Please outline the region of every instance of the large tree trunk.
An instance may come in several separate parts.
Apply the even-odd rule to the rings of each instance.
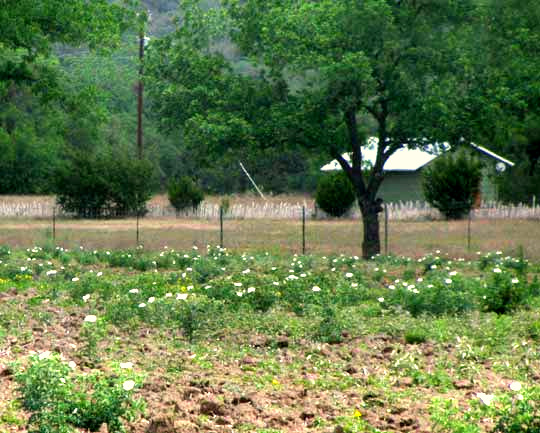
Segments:
[[[365,199],[359,202],[363,221],[363,232],[362,255],[364,259],[370,259],[375,255],[380,253],[380,229],[378,215],[383,209],[381,205],[382,199],[370,200]]]
[[[348,129],[352,154],[351,153],[352,164],[350,164],[336,151],[334,155],[347,175],[355,190],[362,215],[363,223],[363,232],[362,255],[364,259],[369,259],[375,255],[380,253],[380,240],[378,214],[383,210],[382,205],[382,200],[376,197],[376,193],[381,185],[383,178],[382,170],[385,160],[382,153],[382,146],[378,148],[378,155],[367,185],[362,172],[362,154],[360,138],[358,132],[356,113],[356,109],[352,109],[345,113],[344,119]],[[381,115],[379,120],[380,128],[380,133],[379,142],[385,143],[385,125],[386,117]]]

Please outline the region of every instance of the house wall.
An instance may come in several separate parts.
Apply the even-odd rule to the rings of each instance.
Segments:
[[[383,199],[386,203],[404,201],[425,201],[422,189],[422,169],[412,172],[408,171],[398,172],[387,172],[378,193],[378,197]],[[498,197],[496,186],[493,181],[493,177],[496,173],[494,168],[495,164],[492,158],[481,158],[485,164],[482,170],[482,176],[480,188],[482,201],[496,201]]]
[[[485,165],[482,169],[482,178],[480,188],[483,201],[498,201],[498,193],[497,188],[494,182],[493,178],[498,175],[495,169],[496,162],[491,158],[486,157],[482,157],[481,159]],[[511,167],[507,167],[507,170],[512,168]]]
[[[430,162],[417,171],[391,171],[385,173],[385,177],[378,192],[377,196],[388,203],[394,202],[421,201],[425,201],[422,189],[422,170],[429,166]],[[481,195],[480,199],[483,201],[498,201],[498,194],[496,186],[493,180],[497,174],[495,167],[497,160],[479,151],[475,153],[484,164],[480,188]],[[512,168],[507,166],[507,170]]]
[[[420,170],[413,172],[409,171],[397,172],[386,172],[384,180],[382,183],[377,196],[385,201],[383,202],[416,201],[424,201],[422,191]]]

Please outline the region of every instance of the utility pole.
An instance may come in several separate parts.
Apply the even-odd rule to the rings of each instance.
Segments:
[[[145,43],[144,30],[141,28],[139,35],[139,80],[137,88],[138,103],[137,116],[137,154],[139,159],[142,160],[143,158],[143,127],[142,123],[143,101],[143,68],[144,46]]]
[[[144,12],[146,13],[137,14],[139,21],[139,35],[138,39],[139,45],[139,78],[137,88],[137,151],[138,159],[143,160],[143,92],[144,91],[143,78],[144,69],[143,64],[145,46],[149,39],[151,38],[145,37],[145,29],[148,23],[151,19],[151,15],[150,11]]]

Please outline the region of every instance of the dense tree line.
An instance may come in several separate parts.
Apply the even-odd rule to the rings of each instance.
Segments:
[[[135,88],[139,77],[137,10],[149,8],[152,17],[144,29],[154,40],[172,31],[178,10],[178,1],[150,0],[134,6],[126,4],[116,6],[104,1],[93,2],[90,9],[84,8],[85,2],[75,2],[68,8],[64,2],[50,0],[41,9],[33,2],[10,3],[0,11],[0,23],[5,31],[0,37],[0,150],[3,156],[1,162],[0,194],[32,194],[55,193],[75,164],[88,164],[109,154],[111,168],[119,157],[126,163],[135,156],[136,106]],[[249,189],[245,176],[240,169],[238,155],[225,155],[221,167],[206,166],[185,147],[183,135],[176,133],[167,134],[160,127],[162,122],[148,111],[152,108],[147,104],[144,117],[144,138],[145,156],[152,168],[150,185],[153,191],[165,190],[169,179],[182,175],[192,176],[207,192],[228,193]],[[309,155],[301,149],[280,154],[262,151],[257,154],[244,154],[241,159],[266,191],[280,192],[315,188],[317,174],[308,176]],[[73,172],[73,180],[77,179],[77,172]]]

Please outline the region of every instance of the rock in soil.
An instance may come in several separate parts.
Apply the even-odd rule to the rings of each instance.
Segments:
[[[8,377],[12,375],[13,373],[13,372],[10,367],[4,366],[5,365],[0,365],[0,377]]]
[[[186,400],[190,400],[194,397],[200,394],[201,394],[202,391],[198,388],[194,387],[186,387],[183,392],[183,399]]]
[[[148,433],[176,433],[174,425],[174,421],[171,416],[163,415],[158,415],[150,420],[150,423],[146,431]]]
[[[225,409],[223,405],[217,402],[208,400],[203,400],[200,404],[200,413],[205,415],[209,415],[224,416],[226,413]]]
[[[276,344],[278,348],[285,348],[289,347],[289,341],[288,337],[284,336],[279,336],[276,340]]]
[[[472,389],[474,385],[473,384],[470,380],[457,380],[453,382],[454,387],[457,389]]]
[[[145,433],[199,433],[199,428],[195,425],[188,421],[182,420],[176,420],[172,417],[167,415],[158,415],[151,420],[149,425]]]

